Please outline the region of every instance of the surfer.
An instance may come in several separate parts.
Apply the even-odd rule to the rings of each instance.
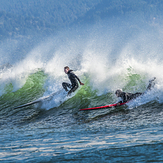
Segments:
[[[117,89],[115,93],[116,95],[116,96],[121,98],[121,101],[120,101],[116,104],[119,105],[122,103],[125,103],[129,101],[138,97],[139,96],[144,94],[146,92],[143,93],[139,92],[135,93],[131,93],[123,92],[122,90],[118,89],[118,91]],[[152,87],[154,87],[155,83],[152,82],[157,78],[155,76],[153,79],[149,81],[149,84],[146,90],[146,91],[151,90]]]
[[[69,81],[70,79],[71,84],[64,82],[63,81],[62,85],[66,92],[69,91],[68,92],[68,96],[69,95],[73,92],[77,90],[78,86],[79,88],[77,80],[79,81],[80,85],[84,85],[84,83],[82,83],[78,77],[72,72],[74,70],[70,70],[68,66],[67,66],[65,67],[64,68],[64,72],[68,75]],[[71,90],[68,91],[68,88]]]

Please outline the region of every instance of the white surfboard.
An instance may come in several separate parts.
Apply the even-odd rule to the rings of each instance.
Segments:
[[[14,108],[12,109],[16,109],[28,106],[41,102],[43,102],[45,100],[51,100],[52,97],[60,93],[60,92],[64,89],[60,90],[51,94],[47,96],[42,97],[34,101],[21,105]]]

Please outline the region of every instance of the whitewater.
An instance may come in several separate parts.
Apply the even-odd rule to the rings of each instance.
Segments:
[[[139,12],[130,14],[123,15],[117,18],[103,19],[91,24],[81,25],[74,24],[71,28],[62,28],[52,35],[44,36],[35,38],[31,36],[17,37],[19,36],[4,39],[0,44],[0,121],[0,162],[112,162],[163,162],[163,132],[162,128],[163,122],[163,76],[162,72],[163,66],[163,25],[161,17],[159,19],[154,15],[147,21]],[[149,81],[152,77],[156,77],[155,87],[140,97],[130,102],[123,106],[89,111],[79,111],[79,109],[107,105],[118,102],[115,92],[118,88],[126,92],[136,93],[145,91]],[[81,80],[85,86],[80,86],[78,90],[67,97],[65,92],[62,87],[62,82],[69,82],[67,75],[63,72],[64,66],[69,66]],[[48,100],[25,107],[14,109],[16,107],[47,96],[58,91],[61,91]]]

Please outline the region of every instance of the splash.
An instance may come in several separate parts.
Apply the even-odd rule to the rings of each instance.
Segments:
[[[67,77],[63,71],[63,67],[67,65],[85,82],[88,78],[89,82],[86,86],[90,86],[91,90],[96,92],[98,96],[104,95],[110,92],[114,95],[114,91],[119,88],[121,88],[125,91],[134,92],[139,91],[143,92],[144,91],[149,79],[155,76],[157,77],[157,91],[159,102],[162,102],[161,97],[163,93],[163,76],[161,72],[163,68],[162,51],[163,50],[162,43],[163,34],[161,26],[142,21],[142,19],[137,25],[139,16],[128,23],[125,19],[121,21],[118,20],[113,22],[113,20],[107,21],[101,20],[99,23],[85,27],[85,29],[73,28],[71,30],[61,31],[58,34],[45,39],[34,45],[24,54],[23,58],[15,54],[11,67],[1,70],[0,77],[1,78],[0,85],[1,96],[6,93],[6,86],[12,84],[12,92],[15,92],[23,87],[23,86],[27,81],[29,75],[36,73],[40,69],[48,76],[43,87],[45,91],[43,96],[59,91],[62,87],[61,83],[64,81],[69,82]],[[58,106],[60,99],[64,96],[60,94],[60,98],[56,96],[53,100]],[[23,44],[21,40],[17,40],[16,48]],[[51,108],[57,106],[51,102],[50,107],[46,108]],[[10,63],[11,59],[9,55],[6,61]]]

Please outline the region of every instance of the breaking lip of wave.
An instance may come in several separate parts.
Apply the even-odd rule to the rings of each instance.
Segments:
[[[149,79],[156,76],[157,80],[157,91],[159,98],[159,102],[163,101],[161,97],[163,88],[163,76],[160,70],[162,69],[162,53],[161,55],[162,48],[161,44],[162,40],[162,34],[159,26],[154,26],[150,24],[146,24],[143,22],[139,22],[139,25],[144,24],[142,29],[139,28],[137,22],[132,21],[126,24],[124,19],[124,21],[114,23],[111,25],[107,21],[91,26],[85,30],[81,29],[69,31],[69,30],[60,32],[57,36],[51,37],[43,41],[25,55],[23,59],[19,61],[19,56],[15,57],[15,62],[12,67],[1,71],[0,77],[1,77],[0,85],[1,95],[5,93],[4,87],[8,83],[13,83],[13,92],[21,88],[25,83],[30,73],[36,72],[39,67],[46,73],[48,77],[44,85],[46,89],[44,96],[61,89],[61,83],[64,81],[69,81],[63,71],[63,66],[69,65],[82,80],[89,78],[92,90],[97,90],[97,94],[101,95],[107,92],[113,92],[119,88],[125,89],[125,91],[133,92],[140,91],[144,91],[144,85],[147,85]],[[154,95],[149,95],[152,99],[156,99]],[[134,74],[140,77],[131,79],[135,75]],[[148,32],[146,32],[146,27],[148,27]],[[136,28],[136,32],[131,32]],[[129,33],[133,33],[130,36]],[[10,60],[9,56],[8,60]]]

